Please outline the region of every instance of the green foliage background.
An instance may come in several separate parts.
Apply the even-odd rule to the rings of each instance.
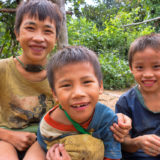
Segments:
[[[67,2],[72,3],[72,7],[68,8],[74,13],[74,16],[67,16],[68,35],[69,39],[69,45],[82,45],[87,47],[93,50],[97,53],[102,67],[104,83],[104,89],[120,89],[130,87],[134,82],[133,78],[129,70],[127,59],[128,50],[131,42],[133,42],[137,37],[148,34],[154,32],[160,32],[160,21],[153,21],[151,22],[133,26],[125,27],[126,24],[130,24],[143,21],[154,18],[159,16],[160,10],[160,4],[159,0],[131,0],[92,0],[97,4],[93,6],[87,4],[85,0],[68,0]],[[18,55],[18,50],[20,49],[14,35],[14,22],[15,14],[5,13],[0,13],[0,58],[6,58],[11,56]],[[0,0],[0,8],[15,8],[17,4],[15,0],[8,0],[4,1]]]

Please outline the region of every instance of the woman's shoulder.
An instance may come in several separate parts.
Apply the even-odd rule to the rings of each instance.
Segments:
[[[9,57],[11,58],[0,59],[0,70],[7,67],[8,66],[13,64],[13,57]]]

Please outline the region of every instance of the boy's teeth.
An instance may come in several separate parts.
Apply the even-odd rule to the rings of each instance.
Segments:
[[[77,106],[72,106],[76,108],[80,107],[80,105],[79,105],[75,105]]]
[[[75,105],[77,106],[73,105],[74,108],[76,108],[84,106],[85,105]]]

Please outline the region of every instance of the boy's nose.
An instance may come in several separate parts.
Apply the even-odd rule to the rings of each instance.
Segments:
[[[77,98],[85,96],[85,92],[84,92],[83,88],[79,87],[75,87],[72,93],[72,97],[75,98]]]
[[[144,77],[152,77],[153,76],[153,72],[151,71],[145,71],[143,74]]]

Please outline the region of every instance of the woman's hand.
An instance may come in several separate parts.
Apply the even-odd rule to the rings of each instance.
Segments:
[[[69,155],[65,149],[63,145],[64,144],[56,144],[52,146],[48,151],[46,155],[46,160],[71,160],[70,156]]]
[[[31,146],[36,140],[36,134],[34,133],[26,132],[18,131],[14,131],[1,128],[0,131],[1,135],[0,133],[0,139],[5,141],[13,145],[17,150],[21,151],[25,150]]]
[[[111,127],[110,130],[111,128],[111,130],[114,134],[113,135],[116,140],[121,143],[124,142],[124,138],[127,134],[128,135],[129,132],[132,127],[131,124],[132,123],[131,119],[127,116],[121,113],[117,113],[118,119],[118,124],[114,123]]]

